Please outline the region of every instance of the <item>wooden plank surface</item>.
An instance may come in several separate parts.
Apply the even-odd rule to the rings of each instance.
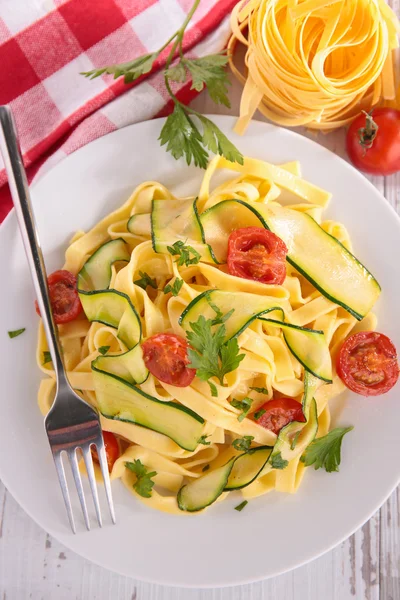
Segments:
[[[68,550],[39,527],[19,506],[0,482],[0,600],[234,600],[355,600],[400,600],[400,490],[395,491],[383,507],[354,535],[330,552],[309,564],[289,573],[260,583],[216,590],[184,590],[139,582],[110,572],[94,565]],[[233,108],[216,107],[203,93],[192,103],[198,111],[208,113],[238,114],[241,89],[234,81],[230,94]],[[400,173],[387,179],[376,177],[370,179],[396,210],[400,213]],[[327,135],[311,133],[303,130],[302,133],[344,157],[344,132],[340,131]],[[391,4],[400,16],[400,0],[392,0]]]

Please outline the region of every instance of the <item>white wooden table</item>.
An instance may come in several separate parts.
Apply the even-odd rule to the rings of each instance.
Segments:
[[[116,575],[81,558],[48,535],[26,514],[0,482],[0,600],[237,600],[355,600],[400,600],[400,493],[398,488],[382,508],[354,535],[326,555],[305,566],[284,575],[255,584],[214,590],[189,590],[160,586],[136,581],[127,577]],[[241,87],[234,81],[230,93],[232,110],[216,107],[203,93],[193,102],[194,108],[204,113],[238,114]],[[400,213],[400,173],[387,178],[374,177],[370,179]],[[300,131],[345,158],[343,131],[327,135]],[[29,461],[22,467],[29,468]]]

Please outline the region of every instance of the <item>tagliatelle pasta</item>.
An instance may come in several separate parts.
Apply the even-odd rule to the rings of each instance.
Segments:
[[[395,73],[394,50],[398,47],[399,21],[384,0],[249,0],[241,0],[233,10],[231,18],[232,35],[228,47],[232,71],[244,85],[236,131],[243,133],[257,108],[271,121],[284,126],[304,125],[313,129],[328,130],[348,124],[362,110],[368,111],[380,102],[392,107],[400,102],[400,82]],[[245,45],[247,74],[243,74],[235,64],[235,53],[237,44]]]
[[[335,372],[334,361],[337,350],[350,332],[375,328],[376,318],[367,310],[360,316],[360,308],[354,305],[345,308],[346,298],[339,295],[335,300],[320,292],[294,264],[295,257],[286,265],[286,279],[282,285],[270,285],[230,275],[224,260],[216,261],[214,250],[225,257],[229,231],[239,218],[241,228],[268,222],[274,228],[276,214],[298,216],[305,225],[309,223],[335,244],[334,237],[341,241],[340,252],[352,249],[347,231],[340,223],[322,220],[322,211],[331,195],[301,178],[299,163],[276,166],[246,157],[243,167],[216,157],[206,171],[197,199],[192,199],[194,207],[192,229],[198,223],[200,239],[185,240],[201,254],[199,262],[178,265],[176,257],[159,242],[171,233],[170,245],[184,238],[186,232],[173,229],[176,218],[164,218],[163,232],[157,232],[157,212],[191,205],[188,199],[177,199],[159,182],[147,182],[139,185],[124,205],[106,217],[86,233],[78,231],[67,248],[64,268],[79,276],[80,294],[86,313],[73,322],[58,326],[68,377],[72,385],[85,400],[100,410],[103,430],[114,433],[119,439],[121,454],[112,469],[111,479],[120,479],[139,500],[156,509],[175,514],[188,514],[176,500],[186,485],[220,473],[227,479],[214,499],[222,500],[227,497],[227,491],[241,488],[244,498],[249,499],[273,491],[296,493],[306,470],[300,459],[304,449],[314,436],[323,437],[330,429],[329,402],[345,389]],[[179,387],[161,382],[150,372],[138,377],[141,341],[161,332],[173,333],[185,338],[199,302],[204,300],[205,308],[198,308],[199,315],[208,312],[211,297],[221,310],[232,306],[232,314],[225,322],[226,327],[237,340],[243,359],[237,367],[226,375],[224,385],[213,377],[215,395],[207,382],[195,377],[189,387]],[[266,401],[283,396],[301,401],[305,418],[294,432],[299,440],[297,447],[291,438],[284,439],[258,424],[254,415]],[[55,376],[51,363],[43,360],[48,349],[43,328],[40,323],[36,360],[45,377],[40,384],[38,399],[42,415],[49,411],[55,392]],[[106,266],[110,268],[106,289],[85,291],[82,283],[98,250],[114,252]],[[134,487],[136,476],[125,464],[139,461],[154,474],[154,488],[147,498],[139,494]],[[172,413],[170,428],[158,421],[147,422],[144,412],[152,410],[167,408]],[[104,311],[111,296],[122,306],[118,317],[99,317],[99,309]],[[253,453],[243,453],[232,445],[232,440],[251,435]],[[279,444],[283,455],[288,457],[286,468],[274,466],[269,459]],[[252,408],[244,418],[231,400],[249,398]],[[186,423],[205,444],[188,436],[175,436],[180,423]],[[229,179],[212,189],[213,173],[229,168]],[[284,198],[285,189],[298,196],[298,202],[286,208],[278,202]],[[140,287],[137,282],[145,272],[157,285]],[[183,282],[177,294],[165,293],[165,288],[178,280]],[[100,297],[94,317],[88,302]],[[129,414],[130,405],[137,407],[136,421]],[[110,368],[110,357],[125,357]],[[122,405],[111,414],[111,403]],[[107,261],[102,259],[101,270]]]

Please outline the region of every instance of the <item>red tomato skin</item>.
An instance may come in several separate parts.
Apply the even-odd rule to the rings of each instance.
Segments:
[[[400,170],[400,111],[395,109],[387,108],[377,108],[372,111],[372,117],[378,127],[376,135],[371,148],[366,149],[360,144],[359,137],[359,130],[365,127],[366,121],[366,116],[362,113],[353,121],[348,130],[346,138],[346,147],[347,153],[353,165],[360,170],[371,174],[380,175],[390,175]]]
[[[111,472],[114,464],[120,455],[120,450],[117,438],[112,432],[103,431],[103,436],[105,447],[109,472]],[[99,463],[99,460],[97,451],[93,446],[91,449],[93,459]]]
[[[302,404],[294,399],[290,398],[281,398],[268,401],[258,410],[264,409],[266,411],[256,422],[265,428],[270,430],[277,435],[282,428],[293,421],[305,422],[304,415],[302,409]]]
[[[147,368],[156,378],[165,383],[179,387],[186,387],[190,385],[195,377],[196,371],[186,367],[190,362],[187,351],[189,347],[185,339],[178,335],[167,333],[161,333],[152,336],[142,343],[143,357]]]
[[[336,364],[337,373],[347,388],[356,393],[366,396],[376,396],[388,392],[397,382],[399,375],[399,368],[396,349],[394,345],[386,335],[376,332],[359,332],[348,337],[343,344],[338,354]]]
[[[228,249],[227,262],[229,274],[239,277],[257,281],[267,284],[283,285],[286,275],[286,256],[288,251],[284,242],[276,235],[272,232],[260,227],[248,227],[234,230],[230,235],[228,241]]]
[[[48,284],[50,299],[52,306],[54,320],[56,324],[61,324],[70,322],[76,319],[82,311],[82,307],[77,290],[77,279],[73,274],[66,270],[57,270],[48,277]],[[38,315],[41,316],[37,301],[35,301],[35,308]]]

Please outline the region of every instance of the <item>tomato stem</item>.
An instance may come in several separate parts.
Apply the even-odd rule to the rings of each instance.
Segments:
[[[359,138],[359,143],[363,148],[365,156],[366,151],[372,147],[377,134],[379,128],[377,124],[373,119],[372,114],[373,110],[369,113],[363,110],[362,113],[366,116],[366,120],[365,127],[358,130]]]

